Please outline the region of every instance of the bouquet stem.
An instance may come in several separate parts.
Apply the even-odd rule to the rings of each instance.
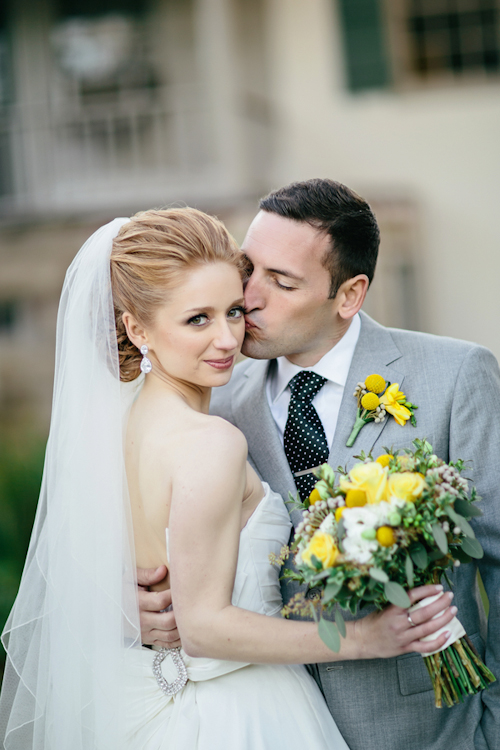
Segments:
[[[440,652],[424,657],[425,663],[430,675],[434,690],[436,707],[442,708],[443,699],[448,708],[462,702],[467,695],[472,695],[488,687],[496,679],[480,658],[468,637],[464,636]]]

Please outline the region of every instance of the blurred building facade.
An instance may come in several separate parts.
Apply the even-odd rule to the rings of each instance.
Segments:
[[[366,307],[380,322],[479,341],[500,355],[498,279],[500,275],[499,232],[497,214],[500,107],[500,0],[7,0],[0,11],[0,415],[0,424],[33,424],[46,431],[50,405],[57,300],[66,268],[85,238],[103,221],[149,207],[185,203],[218,214],[241,241],[262,193],[293,180],[325,175],[346,183],[371,201],[383,230],[380,264]]]

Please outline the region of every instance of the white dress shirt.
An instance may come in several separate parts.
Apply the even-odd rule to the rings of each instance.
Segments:
[[[356,313],[347,331],[337,344],[322,357],[314,366],[302,368],[292,363],[284,356],[277,358],[277,366],[267,379],[266,392],[271,412],[276,423],[282,443],[287,418],[290,396],[289,382],[295,375],[303,370],[312,371],[328,380],[315,396],[312,402],[324,427],[327,443],[330,449],[332,445],[345,385],[359,335],[361,326],[360,316]]]

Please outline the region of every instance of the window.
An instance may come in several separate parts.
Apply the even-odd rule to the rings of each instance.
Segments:
[[[468,76],[486,76],[497,75],[500,69],[500,0],[335,0],[343,35],[347,85],[352,92],[391,87],[395,83],[404,85],[411,81],[429,82],[458,79]]]
[[[500,48],[499,41],[500,9],[498,0],[407,0],[406,7],[410,66],[413,72],[423,78],[449,73],[458,76],[471,72],[496,73],[500,66]]]

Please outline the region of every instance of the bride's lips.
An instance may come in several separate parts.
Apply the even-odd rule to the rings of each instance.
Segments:
[[[224,370],[228,369],[232,366],[234,359],[234,354],[230,357],[225,359],[215,360],[205,360],[205,363],[219,370]]]

